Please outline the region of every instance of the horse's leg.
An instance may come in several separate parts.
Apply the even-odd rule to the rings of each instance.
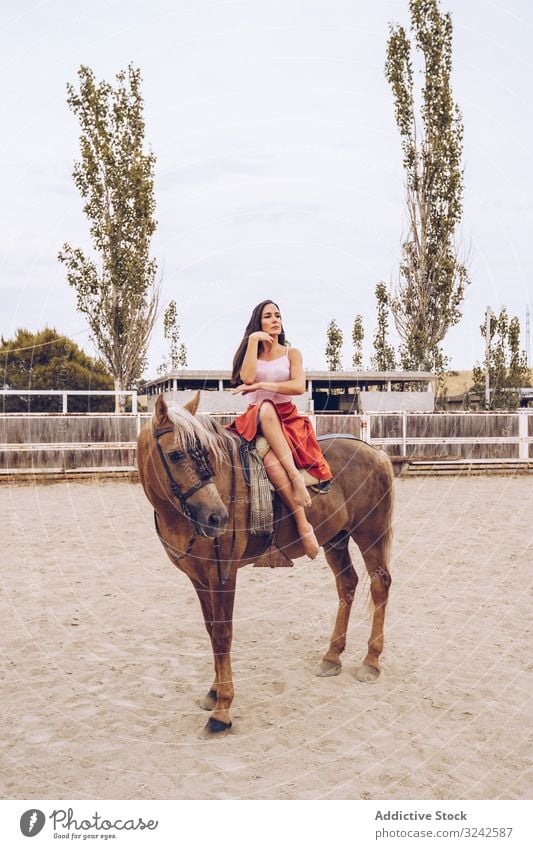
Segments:
[[[213,646],[213,618],[211,594],[211,590],[205,588],[203,585],[193,582],[199,599],[207,632]],[[201,703],[201,707],[205,710],[211,711],[215,709],[217,698],[217,685],[216,664],[215,667],[215,679],[207,694]]]
[[[380,675],[379,658],[383,649],[384,641],[383,631],[386,607],[391,580],[388,566],[389,562],[390,534],[388,533],[376,541],[357,539],[370,579],[370,588],[374,609],[371,633],[368,645],[368,652],[361,666],[356,673],[357,680],[363,682],[375,680]]]
[[[337,615],[329,647],[316,673],[320,677],[326,677],[339,674],[342,666],[340,656],[345,649],[347,632],[352,603],[354,598],[358,580],[357,575],[351,561],[348,547],[349,537],[342,542],[342,547],[331,547],[325,546],[325,553],[326,559],[335,576],[339,602]]]
[[[230,652],[231,648],[233,623],[232,623],[236,581],[236,577],[234,573],[222,588],[216,587],[211,588],[212,622],[211,640],[213,649],[215,670],[215,683],[212,690],[216,687],[216,703],[205,728],[205,733],[210,734],[228,732],[232,725],[229,712],[234,695]]]

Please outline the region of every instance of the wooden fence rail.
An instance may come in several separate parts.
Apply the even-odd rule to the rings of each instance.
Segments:
[[[315,415],[313,421],[317,434],[349,433],[382,448],[391,455],[409,460],[451,462],[455,461],[528,463],[533,464],[533,411],[525,410],[514,413],[418,413],[338,415]],[[140,429],[152,417],[148,414],[4,414],[0,415],[0,475],[88,470],[135,470],[136,439]],[[223,424],[229,423],[233,416],[217,414],[216,418]]]
[[[380,446],[390,454],[421,458],[439,457],[446,458],[489,460],[504,459],[526,461],[533,457],[533,411],[524,410],[516,413],[485,412],[473,413],[444,413],[422,414],[414,413],[386,414],[370,414],[359,418],[367,420],[360,425],[366,432],[366,439],[372,444]]]

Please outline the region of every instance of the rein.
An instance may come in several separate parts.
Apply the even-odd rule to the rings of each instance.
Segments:
[[[194,454],[193,459],[200,476],[198,481],[183,494],[180,486],[174,479],[164,453],[159,442],[159,438],[164,434],[173,432],[173,425],[159,429],[154,429],[154,435],[160,457],[168,478],[174,496],[179,499],[184,514],[190,519],[191,516],[187,501],[196,491],[213,482],[214,472],[207,455],[207,451],[201,446],[189,454]],[[175,451],[172,458],[177,461],[181,460],[185,457],[185,452]]]
[[[187,501],[195,493],[205,486],[214,482],[214,471],[209,459],[207,451],[201,444],[187,452],[177,450],[172,453],[172,457],[178,462],[184,459],[187,454],[193,461],[199,476],[199,480],[184,493],[179,484],[175,480],[159,441],[161,436],[168,433],[173,433],[174,429],[171,425],[160,429],[154,428],[153,433],[160,458],[168,479],[173,496],[178,499],[184,515],[193,523],[191,512]],[[220,543],[218,537],[213,537],[213,542],[219,588],[227,582],[233,561],[236,538],[236,524],[234,511],[230,557],[226,562],[226,570],[222,573],[220,550]],[[174,555],[174,559],[178,561],[190,554],[197,537],[196,529],[192,534],[185,551],[181,551],[164,540],[159,529],[157,515],[154,509],[154,520],[156,531],[160,541],[165,548]],[[236,497],[236,479],[234,446],[232,438],[229,447],[232,471],[232,489],[230,499],[230,503],[235,511]]]

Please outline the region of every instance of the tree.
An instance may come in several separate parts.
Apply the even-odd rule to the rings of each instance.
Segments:
[[[3,369],[3,388],[21,390],[20,396],[3,396],[2,412],[60,412],[62,408],[62,396],[24,396],[24,390],[35,389],[50,390],[84,389],[97,390],[113,390],[113,378],[102,362],[92,358],[67,337],[59,334],[55,329],[46,328],[35,333],[20,327],[12,339],[0,338],[0,356]],[[69,400],[69,412],[102,411],[112,409],[112,398],[91,398],[87,396],[72,396]]]
[[[376,285],[375,292],[377,304],[377,326],[373,341],[374,347],[374,354],[371,359],[371,364],[373,368],[379,371],[387,371],[396,369],[396,357],[394,349],[390,344],[388,340],[389,330],[388,326],[389,304],[389,296],[385,283],[381,282]]]
[[[146,350],[157,313],[158,289],[155,283],[156,261],[149,257],[150,240],[156,228],[153,181],[155,158],[153,152],[143,153],[144,132],[143,103],[140,91],[140,71],[129,65],[127,72],[119,71],[116,88],[104,81],[97,83],[91,70],[83,65],[79,71],[79,92],[69,83],[67,102],[79,121],[81,129],[80,145],[81,160],[75,163],[73,174],[74,182],[85,202],[84,211],[89,221],[94,250],[99,256],[99,264],[79,248],[73,249],[67,242],[59,253],[59,260],[66,265],[68,283],[76,289],[78,310],[86,316],[97,350],[113,375],[116,390],[128,389],[141,375],[145,365]]]
[[[520,350],[520,324],[517,316],[509,320],[506,308],[502,307],[498,316],[492,313],[490,319],[490,339],[488,363],[476,364],[473,370],[473,386],[470,392],[484,399],[487,366],[489,370],[490,402],[488,409],[502,409],[515,410],[520,404],[520,388],[531,385],[526,352]],[[481,335],[485,339],[486,327],[485,323],[480,326]]]
[[[420,116],[416,116],[411,45],[402,26],[391,26],[385,71],[394,96],[396,122],[402,139],[403,161],[406,177],[407,233],[403,242],[398,286],[390,303],[396,326],[402,341],[401,355],[403,368],[443,371],[446,363],[441,344],[448,330],[461,319],[460,308],[468,278],[466,266],[459,260],[454,236],[462,215],[463,173],[461,167],[463,128],[460,110],[453,100],[450,82],[452,66],[452,24],[450,14],[440,14],[438,0],[410,0],[411,27],[417,47],[424,57],[424,84],[422,88]]]
[[[328,370],[333,371],[338,371],[342,370],[342,359],[341,355],[343,342],[343,333],[333,318],[327,328],[327,344],[325,352]]]
[[[362,315],[359,314],[355,316],[352,332],[352,340],[354,349],[354,353],[352,359],[352,364],[355,369],[362,369],[363,352],[364,330]]]
[[[175,300],[171,300],[168,305],[164,313],[164,336],[169,342],[169,356],[167,360],[166,356],[158,369],[158,373],[162,375],[170,371],[187,366],[187,350],[185,345],[180,340],[180,326],[177,319],[177,310]]]
[[[520,323],[518,317],[514,316],[509,323],[508,335],[509,357],[508,373],[507,377],[508,385],[511,390],[514,394],[518,406],[520,402],[520,393],[515,390],[530,386],[530,371],[528,365],[527,351],[520,349]]]

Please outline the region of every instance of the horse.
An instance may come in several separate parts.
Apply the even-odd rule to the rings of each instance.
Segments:
[[[265,546],[264,537],[249,533],[249,492],[237,446],[239,438],[208,415],[197,416],[199,392],[188,404],[169,410],[162,394],[157,397],[152,421],[140,431],[137,446],[137,464],[143,489],[154,510],[155,529],[170,561],[189,577],[198,596],[214,657],[214,681],[200,705],[211,713],[203,734],[222,736],[232,728],[230,709],[234,696],[231,665],[232,620],[238,568],[257,561]],[[369,576],[373,616],[367,654],[355,675],[359,682],[374,681],[380,673],[379,658],[383,650],[385,613],[391,581],[389,565],[392,534],[393,478],[392,464],[386,454],[361,440],[336,435],[320,443],[334,475],[329,493],[314,494],[307,514],[335,578],[339,601],[335,624],[329,646],[316,672],[319,677],[337,675],[341,670],[341,655],[345,648],[350,612],[358,581],[349,553],[350,538],[359,546]],[[276,544],[291,560],[305,554],[290,512],[283,504],[276,534]]]

